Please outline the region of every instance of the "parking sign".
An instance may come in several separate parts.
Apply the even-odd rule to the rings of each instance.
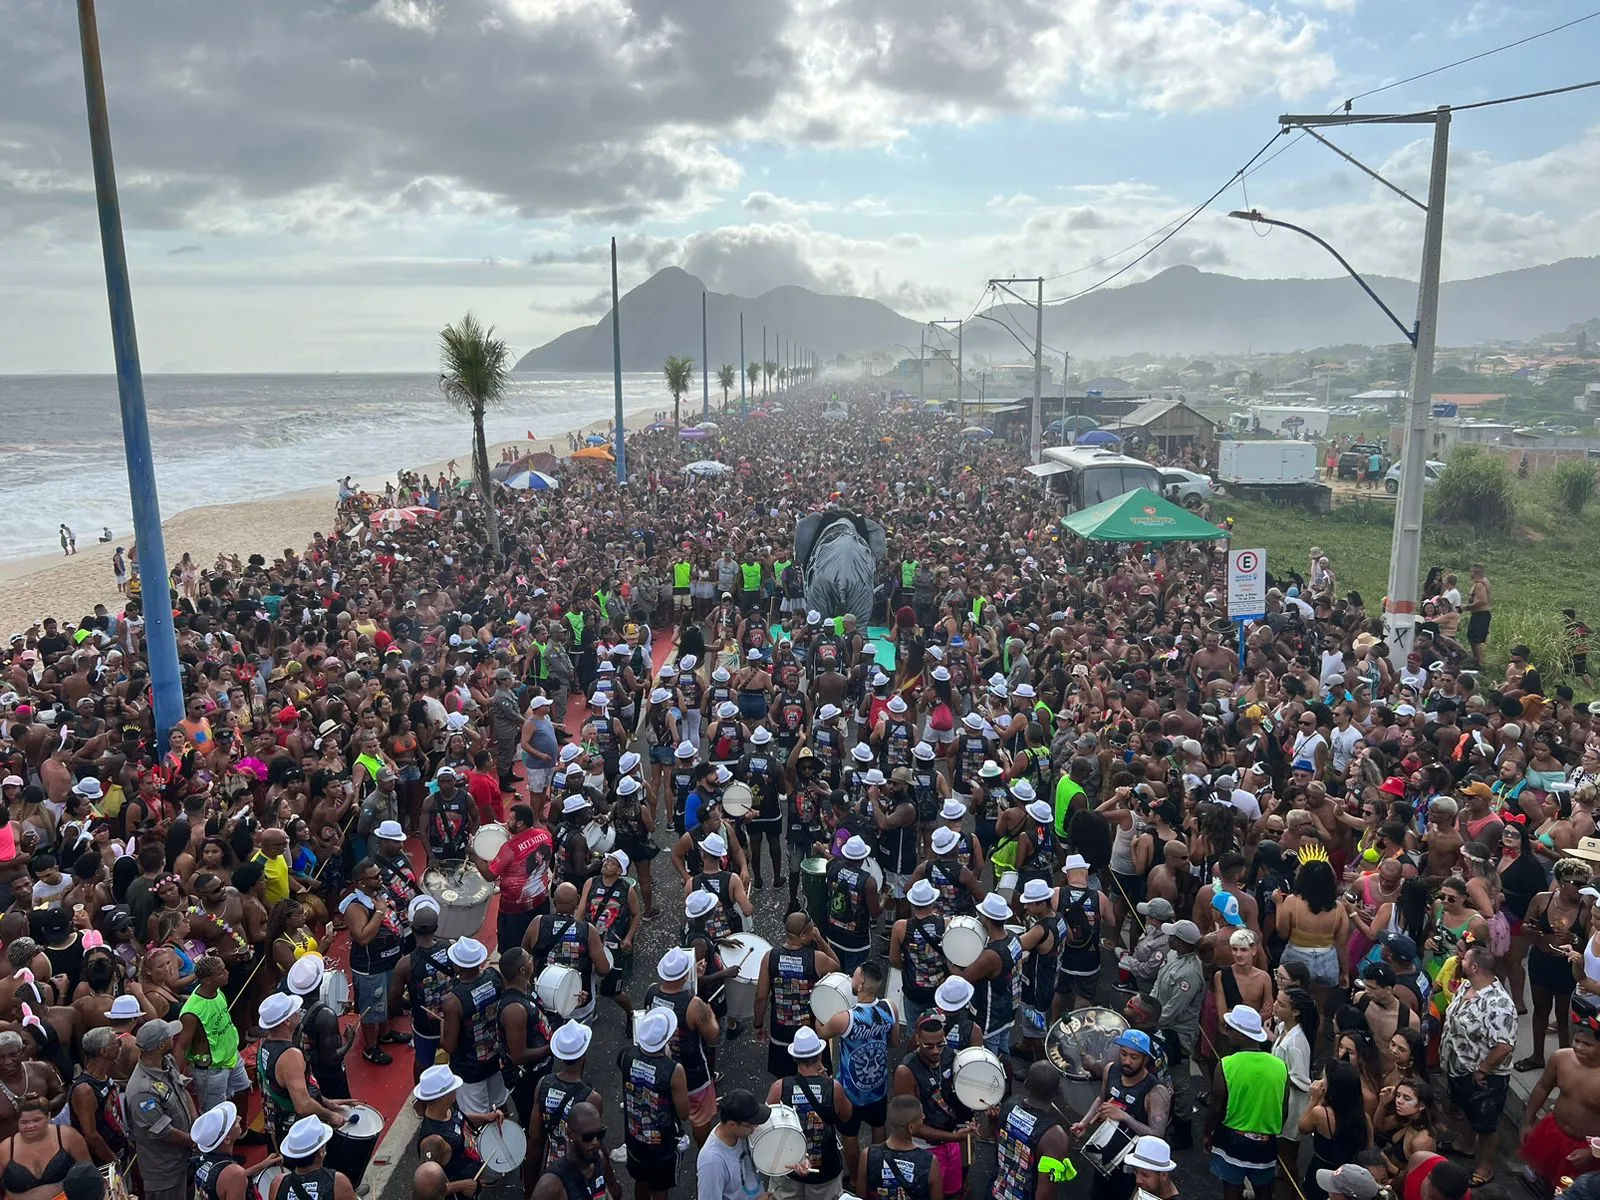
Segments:
[[[1264,549],[1230,549],[1228,557],[1229,567],[1227,593],[1228,617],[1234,621],[1252,620],[1264,616],[1267,590],[1266,555]]]

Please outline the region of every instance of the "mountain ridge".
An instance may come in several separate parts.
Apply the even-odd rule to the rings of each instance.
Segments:
[[[1075,356],[1273,352],[1349,343],[1386,344],[1402,341],[1400,332],[1348,277],[1246,279],[1179,264],[1141,281],[1045,307],[1046,355],[1069,349]],[[761,326],[827,358],[890,349],[913,355],[926,326],[871,298],[817,293],[796,285],[781,285],[750,299],[706,290],[710,362],[739,362],[738,319],[745,314],[745,362],[761,358]],[[1441,286],[1439,344],[1447,346],[1528,340],[1593,319],[1600,307],[1600,257],[1583,257],[1448,282]],[[701,281],[682,268],[668,266],[631,290],[621,300],[624,370],[655,370],[668,354],[687,354],[699,362]],[[515,370],[598,371],[612,366],[611,313],[597,322],[571,330],[526,353]],[[967,353],[1016,359],[1023,348],[991,321],[976,318],[964,327]],[[1414,319],[1416,282],[1390,276],[1367,276],[1367,281],[1404,323]],[[1034,318],[1031,308],[1008,303],[988,312],[1007,322],[1030,344]],[[767,358],[781,357],[769,343]]]

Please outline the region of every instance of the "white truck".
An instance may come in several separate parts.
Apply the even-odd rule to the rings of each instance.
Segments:
[[[1331,414],[1329,409],[1294,405],[1257,405],[1249,408],[1254,432],[1266,437],[1312,441],[1326,437]]]
[[[1331,509],[1332,489],[1318,479],[1318,449],[1315,443],[1278,438],[1250,439],[1226,439],[1219,442],[1217,480],[1230,495],[1243,498],[1262,499],[1309,508],[1314,512],[1325,513]]]

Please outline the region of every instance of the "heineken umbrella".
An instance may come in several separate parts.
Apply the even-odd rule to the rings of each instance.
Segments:
[[[1143,487],[1075,513],[1062,520],[1064,528],[1086,539],[1109,542],[1161,542],[1216,539],[1229,536],[1227,532]]]

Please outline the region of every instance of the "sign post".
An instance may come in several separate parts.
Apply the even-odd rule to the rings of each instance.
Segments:
[[[1228,556],[1227,605],[1229,619],[1237,623],[1239,660],[1241,670],[1245,667],[1246,653],[1245,623],[1265,616],[1267,590],[1266,553],[1264,549],[1229,549]]]

